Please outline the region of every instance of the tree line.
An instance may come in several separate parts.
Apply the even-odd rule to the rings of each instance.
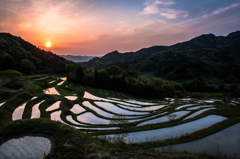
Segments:
[[[146,98],[156,98],[160,99],[166,97],[175,97],[173,96],[184,97],[184,90],[182,86],[172,81],[163,80],[157,79],[152,78],[140,77],[138,75],[135,71],[131,70],[125,70],[117,66],[111,66],[107,68],[100,70],[91,70],[81,66],[81,64],[76,63],[72,64],[69,64],[65,67],[68,73],[68,80],[85,85],[91,86],[92,87],[96,87],[104,89],[109,89],[119,91],[130,94],[136,96]]]

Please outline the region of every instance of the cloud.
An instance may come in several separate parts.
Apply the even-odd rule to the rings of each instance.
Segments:
[[[233,4],[224,8],[222,8],[215,10],[210,14],[204,14],[203,17],[206,17],[219,14],[224,12],[235,8],[240,6],[240,3],[237,3]]]
[[[176,19],[178,17],[185,17],[185,19],[188,15],[188,12],[183,10],[176,10],[168,8],[165,7],[174,4],[174,1],[170,0],[161,1],[157,0],[147,0],[144,4],[146,7],[140,13],[140,14],[145,15],[150,15],[157,14],[167,18],[168,19]]]
[[[171,0],[159,0],[161,1],[157,0],[147,0],[144,4],[145,6],[154,5],[161,5],[166,6],[174,4],[175,3]]]
[[[95,40],[100,41],[110,37],[109,35],[105,34],[101,35],[99,35],[95,37]]]
[[[166,9],[161,9],[160,15],[163,16],[164,16],[169,19],[176,19],[178,17],[185,17],[185,19],[188,15],[188,12],[186,11],[180,10]]]
[[[225,11],[233,8],[239,5],[240,5],[240,3],[235,3],[237,4],[233,4],[229,6],[224,8],[220,8],[220,9],[214,11],[213,14],[218,14]]]
[[[146,15],[159,13],[159,10],[157,6],[151,5],[144,8],[144,9],[140,14]]]
[[[209,9],[201,9],[200,14],[203,15],[209,11]]]
[[[158,4],[166,6],[174,4],[174,2],[170,0],[166,1],[160,1],[156,0],[155,3],[156,4]]]

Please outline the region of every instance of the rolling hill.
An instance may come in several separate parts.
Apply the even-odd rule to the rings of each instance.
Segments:
[[[19,71],[25,74],[30,74],[35,72],[40,73],[47,73],[45,72],[51,73],[56,73],[65,72],[64,68],[66,64],[71,63],[73,63],[49,51],[46,51],[37,47],[17,36],[12,35],[9,33],[0,33],[0,71],[11,69],[14,69]]]
[[[143,72],[154,72],[154,75],[167,79],[172,80],[186,80],[200,77],[209,78],[216,78],[226,82],[234,83],[239,82],[240,62],[240,31],[230,33],[227,37],[221,36],[216,36],[212,34],[207,34],[196,37],[188,41],[172,45],[173,46],[154,46],[149,48],[145,48],[138,51],[134,53],[120,53],[116,51],[107,54],[101,58],[95,58],[86,63],[83,63],[83,66],[93,69],[102,69],[108,67],[112,65],[116,65],[125,69],[132,69]]]

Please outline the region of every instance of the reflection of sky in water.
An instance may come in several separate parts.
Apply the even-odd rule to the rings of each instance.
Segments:
[[[197,104],[185,104],[187,105],[182,105],[174,109],[178,110],[182,108],[183,108],[187,107],[192,106]]]
[[[185,150],[191,153],[199,153],[203,152],[215,155],[217,155],[217,146],[218,144],[219,153],[220,151],[222,155],[225,155],[233,158],[235,152],[237,158],[240,158],[240,150],[239,152],[240,144],[240,122],[236,124],[231,126],[214,134],[208,136],[194,141],[180,144],[172,145],[172,148],[177,151],[185,151]],[[156,148],[156,150],[162,150],[161,146],[160,148]]]
[[[52,87],[44,90],[42,91],[46,94],[53,95],[60,95],[55,88],[56,87]]]
[[[208,110],[214,109],[216,108],[206,108],[208,109],[203,109],[196,112],[185,118],[184,119],[184,120],[187,119],[194,117]]]
[[[126,137],[125,140],[128,141],[130,140],[132,143],[145,142],[147,137],[148,141],[152,141],[163,140],[171,138],[178,137],[187,133],[191,133],[199,130],[207,128],[226,119],[228,119],[224,117],[215,115],[209,115],[209,116],[190,122],[175,126],[167,128],[158,129],[152,130],[142,131],[129,133],[130,136]],[[112,135],[108,135],[106,136],[110,136]]]
[[[54,81],[50,81],[49,84],[53,83],[57,80],[52,80]]]
[[[60,109],[59,111],[56,111],[50,114],[50,119],[56,121],[62,122],[62,123],[66,124],[65,121],[64,123],[60,117],[61,113]]]
[[[117,104],[120,106],[127,109],[141,111],[150,111],[159,109],[164,107],[167,105],[161,105],[146,107],[140,107],[142,108],[138,107],[133,107],[135,108],[127,106],[121,104]]]
[[[90,112],[87,112],[78,116],[77,117],[78,121],[85,123],[96,124],[109,124],[110,120],[103,119],[96,116]]]
[[[56,85],[62,85],[67,79],[67,77],[61,77],[63,78],[59,78],[62,80],[64,80],[60,82]]]
[[[43,101],[44,103],[44,100],[39,103],[33,106],[32,109],[31,118],[30,116],[31,119],[36,118],[40,118],[40,113],[39,106]]]
[[[77,104],[73,105],[73,107],[69,110],[71,111],[76,114],[77,114],[81,113],[85,111],[86,110],[79,105],[80,104]]]
[[[5,102],[1,102],[3,103],[0,103],[0,108],[4,103],[5,105]]]
[[[79,97],[75,96],[63,96],[69,100],[72,100],[73,101],[77,99]]]
[[[66,81],[67,79],[67,77],[64,77],[60,78],[61,80]]]
[[[103,100],[102,101],[110,102],[114,102],[120,104],[126,105],[134,107],[139,107],[139,105],[129,104],[131,103],[121,102],[122,101],[108,99],[97,97],[85,91],[83,98],[85,98],[93,100],[101,100],[99,101]]]
[[[113,104],[105,102],[94,102],[95,104],[107,110],[118,114],[129,115],[140,115],[149,114],[146,112],[140,112],[130,111],[123,109],[120,108]]]
[[[169,121],[169,118],[167,116],[163,116],[165,117],[162,117],[150,120],[144,122],[139,124],[138,126],[146,125],[147,124],[151,124],[165,122]],[[175,112],[170,115],[174,114],[177,115],[174,119],[178,119],[185,115],[189,113],[191,111],[178,111],[180,112]]]
[[[77,122],[73,119],[71,115],[67,115],[66,118],[69,122],[74,123],[72,124],[83,126],[85,124],[81,124]]]
[[[17,158],[19,159],[28,158],[31,156],[31,158],[37,159],[41,159],[44,158],[44,154],[48,154],[50,152],[51,146],[51,142],[49,139],[42,137],[25,136],[17,139],[13,139],[9,140],[1,145],[0,148],[0,158],[6,158],[10,159]]]
[[[156,105],[156,103],[143,102],[134,100],[124,100],[127,102],[135,104],[144,105]]]
[[[62,81],[57,84],[58,86],[63,84],[65,81]]]
[[[60,107],[60,105],[61,101],[58,101],[56,102],[47,108],[46,111],[51,111],[57,109],[61,108]]]
[[[196,110],[202,108],[209,107],[213,107],[215,105],[203,105],[199,106],[195,106],[190,108],[187,108],[187,110]]]
[[[90,103],[88,102],[90,101],[84,101],[82,104],[87,107],[93,110],[99,114],[106,117],[111,118],[115,115],[110,113],[109,113],[102,110],[94,106]]]
[[[12,115],[12,119],[13,121],[16,120],[22,119],[22,117],[25,107],[27,103],[25,103],[15,109]]]
[[[202,102],[208,103],[212,103],[216,101],[220,101],[222,100],[213,99],[210,99],[206,100],[199,100],[196,102],[200,103],[204,103]]]

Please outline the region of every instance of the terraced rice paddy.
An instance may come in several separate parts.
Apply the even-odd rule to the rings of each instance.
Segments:
[[[2,102],[1,104],[0,102],[0,108],[4,103],[6,102]]]
[[[239,157],[239,153],[240,141],[240,123],[236,124],[216,133],[195,141],[179,144],[173,145],[171,148],[175,151],[186,151],[198,153],[203,153],[201,152],[212,154],[225,155],[223,156],[234,158],[234,154],[238,155],[238,159]],[[161,147],[155,149],[160,151],[164,149],[167,149],[167,147]]]
[[[33,158],[36,159],[40,159],[44,158],[44,154],[46,155],[50,152],[51,148],[52,145],[50,140],[48,138],[42,137],[25,136],[23,137],[9,140],[1,145],[0,148],[0,158],[5,159],[3,158],[10,159],[18,159],[22,158],[29,159]]]
[[[85,92],[83,97],[77,96],[75,92],[69,92],[67,93],[73,95],[64,96],[55,89],[52,84],[56,81],[54,80],[46,83],[49,84],[49,88],[43,90],[44,94],[52,96],[45,99],[42,97],[37,96],[31,99],[22,99],[16,107],[15,106],[11,113],[11,120],[19,120],[29,118],[29,119],[40,118],[46,118],[51,120],[58,121],[76,128],[84,132],[90,132],[96,135],[106,136],[111,141],[115,141],[112,139],[120,135],[126,143],[142,143],[151,141],[155,142],[172,138],[176,138],[202,130],[210,128],[219,123],[230,119],[229,116],[219,115],[217,112],[218,108],[215,101],[220,101],[215,99],[207,100],[198,100],[190,98],[178,99],[167,99],[159,101],[149,102],[125,99],[112,98],[108,97],[104,98],[93,95],[89,92]],[[7,109],[5,105],[6,101],[0,103],[0,109]],[[35,103],[30,107],[25,107],[29,103]],[[62,78],[63,82],[67,82],[65,78]],[[30,110],[30,115],[26,115]],[[67,92],[68,89],[64,90]]]

